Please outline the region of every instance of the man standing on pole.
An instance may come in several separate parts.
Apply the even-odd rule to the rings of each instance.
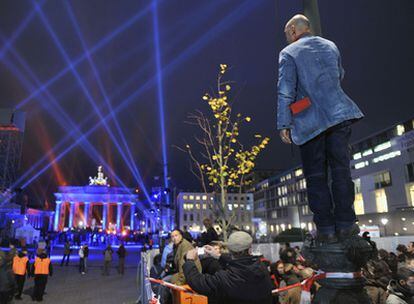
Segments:
[[[277,127],[280,131],[280,136],[283,142],[287,144],[294,143],[299,146],[306,180],[309,206],[314,214],[314,221],[317,227],[317,241],[325,243],[333,243],[359,233],[359,227],[355,224],[356,216],[353,208],[354,196],[354,185],[352,181],[350,170],[350,156],[349,141],[351,133],[350,124],[364,116],[358,107],[343,91],[340,83],[344,76],[339,50],[333,42],[311,34],[309,21],[304,15],[296,15],[286,23],[285,32],[289,45],[280,52],[279,59],[278,100]],[[328,184],[328,172],[330,172],[332,183]]]

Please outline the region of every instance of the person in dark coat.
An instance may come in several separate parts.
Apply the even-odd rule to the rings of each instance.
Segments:
[[[392,277],[392,273],[387,264],[382,260],[370,260],[367,264],[363,269],[363,274],[366,279],[365,289],[367,293],[371,300],[372,304],[380,304],[385,303],[387,296],[387,286]]]
[[[65,243],[64,247],[64,251],[63,258],[62,258],[60,266],[63,266],[66,258],[66,264],[64,265],[68,266],[71,252],[71,248],[70,243],[68,240]]]
[[[6,256],[3,251],[0,251],[0,304],[7,304],[12,302],[13,296],[16,289],[16,285],[12,271],[8,264],[8,261]]]
[[[212,222],[209,218],[205,218],[203,221],[203,225],[205,226],[206,230],[206,231],[201,234],[199,242],[199,246],[201,247],[209,244],[213,241],[218,241],[218,237],[217,233],[212,224]]]
[[[184,226],[183,229],[183,238],[190,242],[191,243],[193,242],[193,238],[189,231],[187,230],[187,226]]]
[[[163,268],[161,265],[161,258],[162,258],[161,254],[158,254],[154,256],[153,261],[153,265],[150,270],[150,277],[156,279],[161,279],[162,274],[164,269]],[[154,293],[157,294],[158,294],[159,284],[153,283],[151,283],[151,287]]]
[[[197,258],[197,249],[190,250],[186,256],[186,261],[183,266],[184,273],[186,281],[193,290],[200,294],[208,296],[210,303],[210,298],[214,299],[218,304],[272,304],[272,288],[269,274],[261,262],[259,258],[251,255],[251,247],[253,239],[248,233],[241,231],[237,231],[230,235],[227,245],[231,255],[223,254],[217,257],[224,266],[224,269],[218,271],[213,275],[199,273],[194,262]],[[209,246],[205,246],[205,251],[210,255],[215,256],[213,249]]]
[[[117,251],[119,262],[118,269],[118,273],[122,275],[124,274],[125,264],[126,249],[125,248],[123,242],[119,247]]]

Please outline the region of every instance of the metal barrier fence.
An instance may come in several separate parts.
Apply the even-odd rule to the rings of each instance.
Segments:
[[[137,269],[137,282],[138,298],[136,302],[138,304],[149,304],[153,296],[153,293],[151,288],[151,284],[148,278],[153,263],[153,259],[155,255],[159,254],[159,249],[153,249],[145,252],[141,252],[141,257]]]

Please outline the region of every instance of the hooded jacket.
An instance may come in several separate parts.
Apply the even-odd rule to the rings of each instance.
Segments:
[[[386,301],[386,304],[409,304],[414,303],[414,295],[404,288],[395,280],[391,280],[387,288],[389,295]]]
[[[252,256],[248,256],[230,260],[229,259],[224,263],[222,260],[226,258],[223,254],[219,262],[226,264],[225,269],[217,271],[214,275],[204,274],[199,273],[194,262],[190,260],[185,262],[183,266],[184,274],[187,282],[193,290],[203,295],[216,299],[216,303],[223,304],[261,304],[272,303],[272,296],[271,292],[272,288],[269,274],[257,257]]]

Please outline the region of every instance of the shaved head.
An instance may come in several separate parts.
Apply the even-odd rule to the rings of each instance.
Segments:
[[[305,16],[300,14],[296,14],[298,15],[293,16],[287,23],[285,27],[285,32],[288,43],[292,43],[299,39],[304,33],[310,33],[310,24],[309,19]]]

